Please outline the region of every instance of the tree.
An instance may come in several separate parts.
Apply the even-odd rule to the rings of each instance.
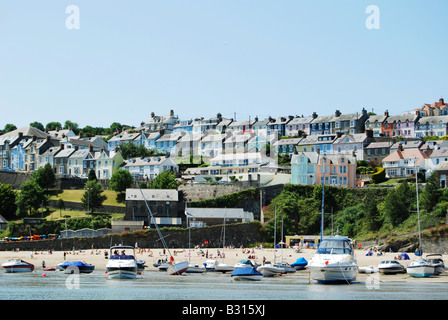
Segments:
[[[92,180],[86,182],[85,187],[86,191],[81,199],[82,205],[93,213],[94,209],[102,207],[103,203],[107,198],[107,196],[102,194],[103,190],[101,184],[96,181]]]
[[[430,176],[426,182],[426,185],[422,193],[420,198],[422,206],[425,209],[429,212],[433,210],[433,209],[440,200],[442,193],[440,186],[440,181],[439,174],[435,170]]]
[[[109,183],[110,188],[115,191],[119,193],[117,196],[117,202],[121,202],[120,203],[124,202],[124,196],[127,188],[129,188],[133,185],[134,178],[131,173],[127,170],[117,170],[112,176]]]
[[[62,126],[60,122],[49,122],[46,126],[46,130],[50,131],[54,131],[60,129],[62,129]]]
[[[88,175],[88,181],[97,181],[97,179],[96,174],[94,169],[90,169]]]
[[[34,179],[30,179],[22,184],[20,188],[20,192],[16,198],[17,212],[17,216],[22,217],[27,215],[27,214],[31,215],[37,211],[42,206],[47,206],[49,202],[49,196],[45,194],[44,189],[40,187],[38,183]]]
[[[383,208],[385,216],[388,218],[392,226],[395,227],[408,218],[410,213],[411,203],[415,198],[415,194],[410,188],[408,182],[404,181],[397,187],[388,194],[385,198]]]
[[[175,180],[175,175],[170,171],[164,170],[148,183],[148,188],[151,189],[177,189],[177,188],[179,184]]]
[[[31,123],[30,122],[30,126],[38,129],[42,131],[45,131],[45,129],[42,123],[35,121]]]
[[[15,130],[18,128],[13,124],[6,124],[3,131],[4,131],[4,133],[10,132]]]
[[[56,178],[53,170],[51,165],[48,163],[43,167],[38,168],[38,170],[34,172],[32,176],[34,180],[38,183],[40,187],[48,191],[49,188],[53,187],[56,181]]]
[[[14,218],[17,209],[16,200],[17,193],[13,190],[11,185],[7,184],[0,183],[0,213],[5,219],[9,220]]]
[[[61,213],[62,209],[66,208],[65,207],[65,204],[63,199],[59,198],[61,199],[58,199],[57,204],[57,206],[60,211],[60,216],[61,218]]]

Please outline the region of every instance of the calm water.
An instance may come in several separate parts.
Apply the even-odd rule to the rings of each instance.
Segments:
[[[106,280],[104,270],[96,270],[90,274],[72,275],[67,275],[59,271],[48,271],[43,278],[43,271],[39,270],[31,273],[16,274],[0,273],[0,300],[151,300],[327,300],[404,300],[444,300],[448,298],[448,283],[408,282],[404,281],[388,282],[374,282],[375,278],[365,281],[365,276],[358,282],[348,285],[326,285],[310,282],[307,271],[300,271],[296,273],[274,278],[264,278],[260,281],[249,282],[235,281],[227,274],[214,273],[196,274],[189,274],[181,276],[170,276],[166,273],[146,270],[140,278],[131,280]]]

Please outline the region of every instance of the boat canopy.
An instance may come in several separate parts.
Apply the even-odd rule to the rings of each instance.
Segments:
[[[334,238],[329,238],[323,239],[322,243],[320,244],[318,249],[317,252],[319,254],[351,254],[353,248],[351,244],[349,239],[344,237],[336,237]]]

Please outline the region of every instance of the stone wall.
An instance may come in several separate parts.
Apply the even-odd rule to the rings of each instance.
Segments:
[[[31,178],[31,173],[26,173],[12,172],[4,171],[0,170],[0,183],[7,184],[11,185],[13,189],[18,189],[22,183],[26,182],[27,180]]]
[[[156,230],[151,230],[143,230],[135,232],[128,232],[108,234],[101,237],[90,237],[63,239],[55,239],[34,241],[14,242],[0,242],[0,251],[10,251],[18,248],[23,251],[39,250],[69,251],[74,249],[79,250],[87,250],[92,248],[99,249],[106,249],[113,245],[121,244],[134,246],[136,242],[140,248],[164,248]],[[237,247],[244,246],[260,242],[266,242],[266,234],[261,225],[257,221],[252,223],[226,224],[226,238],[225,242],[226,246],[233,246]],[[201,245],[208,240],[208,247],[213,248],[218,248],[223,246],[222,237],[223,225],[221,225],[199,228],[192,228],[191,233],[191,245],[192,249],[196,245]],[[161,229],[166,243],[169,248],[189,248],[189,229],[182,229],[174,228],[172,229]]]

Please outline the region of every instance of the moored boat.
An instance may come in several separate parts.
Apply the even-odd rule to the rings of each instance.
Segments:
[[[272,277],[277,276],[280,274],[284,273],[284,269],[273,265],[270,261],[265,261],[267,262],[263,265],[256,268],[257,271],[263,274],[264,277]]]
[[[437,275],[442,274],[445,270],[446,268],[442,259],[442,255],[440,254],[430,254],[426,256],[426,260],[432,265],[433,265],[435,269],[434,272]]]
[[[234,266],[229,265],[224,263],[217,263],[219,264],[215,264],[215,272],[219,272],[223,273],[230,272],[234,270]]]
[[[173,261],[168,268],[167,271],[170,275],[180,275],[186,271],[188,269],[189,265],[188,261],[175,262]]]
[[[197,264],[189,263],[188,268],[185,272],[188,273],[205,273],[206,271],[205,267]]]
[[[59,269],[65,273],[69,274],[80,273],[92,273],[95,267],[94,266],[83,261],[65,261],[62,263],[58,264],[58,269]]]
[[[380,273],[385,275],[390,274],[406,273],[406,269],[402,264],[395,260],[385,260],[380,263],[377,267]]]
[[[110,250],[109,260],[106,266],[106,273],[109,279],[136,279],[138,271],[138,267],[137,262],[135,258],[135,252],[134,247],[130,246],[112,246]],[[132,254],[126,254],[126,251],[132,251]]]
[[[263,274],[257,271],[254,267],[247,266],[243,266],[241,267],[236,267],[232,273],[231,276],[234,280],[243,280],[258,281],[262,279],[263,278]]]
[[[413,277],[418,278],[424,278],[429,277],[435,275],[435,266],[430,264],[426,259],[419,259],[414,261],[406,268],[407,274],[408,274]]]
[[[319,247],[316,253],[308,265],[312,279],[313,279],[321,283],[350,283],[355,281],[358,273],[358,267],[357,262],[354,257],[354,250],[349,238],[337,236],[336,237],[324,238]]]
[[[292,265],[291,263],[291,267],[295,268],[297,270],[301,270],[305,269],[308,264],[308,262],[305,258],[301,257],[302,258],[298,258]]]
[[[34,271],[34,265],[23,260],[19,259],[11,259],[6,262],[2,264],[2,266],[8,274],[9,273],[30,272]]]

